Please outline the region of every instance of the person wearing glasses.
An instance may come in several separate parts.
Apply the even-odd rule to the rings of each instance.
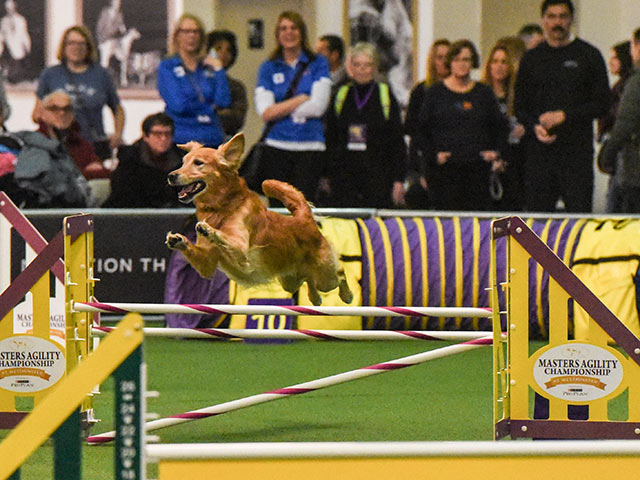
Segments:
[[[71,97],[62,89],[52,92],[43,99],[43,109],[41,117],[38,123],[38,131],[50,139],[58,140],[65,148],[86,179],[108,178],[112,171],[105,167],[98,156],[92,143],[83,137],[80,132],[80,126],[75,119]]]
[[[58,47],[57,56],[60,63],[45,69],[40,75],[36,92],[36,101],[32,116],[33,121],[37,123],[41,120],[43,111],[42,98],[56,90],[65,90],[72,99],[74,114],[83,136],[93,143],[100,158],[104,159],[112,157],[112,150],[122,144],[122,136],[125,120],[125,115],[114,83],[108,71],[99,64],[96,47],[89,31],[83,25],[75,25],[65,29]],[[113,135],[106,136],[101,112],[106,105],[113,112],[114,130]]]
[[[130,146],[122,146],[118,151],[118,164],[111,177],[111,192],[108,198],[102,206],[108,208],[167,208],[180,207],[175,190],[167,184],[167,174],[180,166],[184,152],[174,145],[174,121],[166,114],[161,112],[147,116],[142,123],[142,137]]]
[[[429,186],[434,208],[440,210],[469,211],[481,211],[490,209],[489,181],[491,171],[502,167],[500,152],[506,144],[508,133],[508,122],[500,110],[492,88],[472,79],[471,70],[479,67],[479,56],[473,43],[466,38],[455,42],[450,46],[446,58],[446,65],[450,72],[444,80],[437,83],[426,91],[418,120],[419,124],[415,131],[415,138],[424,155],[424,170],[430,179]]]
[[[13,177],[18,194],[14,201],[22,208],[68,208],[96,206],[96,200],[84,175],[99,175],[103,167],[90,142],[78,134],[78,128],[74,121],[71,99],[66,91],[59,89],[45,96],[41,102],[39,131],[21,131],[14,134],[20,141],[20,147]]]
[[[224,66],[215,53],[207,54],[206,49],[207,39],[202,21],[194,15],[185,12],[178,20],[171,37],[170,56],[159,64],[157,82],[158,90],[166,105],[165,113],[171,117],[175,124],[175,142],[179,144],[196,141],[206,146],[215,148],[221,144],[225,137],[216,109],[225,109],[231,106],[231,95]]]

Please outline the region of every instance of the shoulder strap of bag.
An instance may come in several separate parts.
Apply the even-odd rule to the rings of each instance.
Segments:
[[[282,101],[286,100],[292,97],[300,81],[303,74],[308,66],[309,62],[300,62],[299,66],[294,77],[291,82],[287,91],[284,96]],[[275,124],[275,121],[271,121],[266,124],[259,141],[260,142],[264,141],[268,134]]]
[[[390,115],[390,92],[388,84],[381,82],[378,83],[380,101],[385,119],[388,120]],[[334,102],[334,109],[337,115],[339,116],[341,112],[349,90],[352,85],[353,84],[349,83],[341,86],[337,91]]]
[[[388,120],[390,115],[390,107],[391,103],[390,98],[390,93],[388,84],[380,81],[379,86],[379,92],[380,100],[385,120]]]
[[[349,90],[351,87],[351,83],[346,83],[339,88],[336,94],[334,102],[334,109],[337,115],[339,116],[341,112],[344,105],[345,100]]]

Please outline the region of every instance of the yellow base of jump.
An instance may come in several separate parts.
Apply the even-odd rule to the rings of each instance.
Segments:
[[[587,457],[530,457],[484,457],[476,458],[462,457],[432,458],[342,459],[308,459],[200,460],[184,461],[174,460],[161,462],[159,466],[159,480],[208,480],[212,478],[219,480],[259,479],[264,480],[285,480],[289,479],[322,480],[329,478],[360,480],[427,479],[431,480],[472,478],[476,480],[495,480],[497,471],[506,478],[516,478],[524,480],[581,478],[586,479],[619,479],[621,472],[640,471],[640,457],[591,456]]]

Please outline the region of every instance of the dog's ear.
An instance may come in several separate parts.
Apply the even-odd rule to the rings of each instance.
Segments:
[[[242,154],[244,150],[245,139],[243,133],[241,132],[237,134],[226,143],[219,147],[219,150],[223,157],[223,163],[227,166],[236,170],[239,168],[242,160]]]
[[[191,141],[185,144],[178,144],[177,147],[186,151],[189,152],[194,149],[201,148],[203,147],[200,143],[193,141]]]

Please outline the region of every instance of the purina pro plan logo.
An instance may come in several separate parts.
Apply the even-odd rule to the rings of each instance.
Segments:
[[[536,352],[533,357],[533,376],[539,390],[543,395],[573,402],[586,402],[596,400],[610,395],[615,392],[622,383],[623,377],[622,356],[616,350],[583,343],[567,343]]]
[[[65,373],[66,363],[63,353],[56,343],[37,337],[25,335],[10,337],[0,341],[0,388],[14,392],[32,393],[46,389],[58,382]]]

